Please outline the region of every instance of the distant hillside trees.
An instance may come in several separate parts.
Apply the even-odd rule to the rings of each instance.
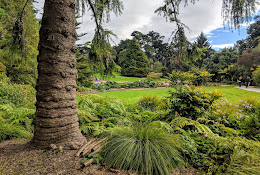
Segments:
[[[228,76],[224,70],[230,65],[236,63],[239,56],[239,54],[236,48],[225,48],[218,52],[216,52],[212,55],[204,60],[203,65],[203,67],[211,74],[215,74],[212,76],[212,80],[217,82],[226,77],[227,76]]]

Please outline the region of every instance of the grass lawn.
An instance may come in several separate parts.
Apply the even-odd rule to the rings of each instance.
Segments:
[[[174,89],[169,88],[165,88],[167,89],[149,89],[135,90],[117,91],[111,92],[99,93],[98,95],[105,97],[110,97],[120,99],[124,101],[122,102],[129,103],[136,103],[140,97],[145,96],[158,96],[162,98],[168,95],[168,91]],[[260,99],[260,93],[255,92],[247,91],[240,89],[235,88],[232,86],[219,86],[217,87],[203,87],[204,90],[208,92],[208,91],[212,92],[214,89],[218,89],[220,93],[224,94],[224,98],[225,96],[231,103],[235,104],[239,103],[239,99],[245,100],[246,99],[255,97],[256,98]]]
[[[141,80],[145,80],[145,78],[131,77],[120,76],[119,73],[118,75],[117,73],[115,77],[101,77],[101,75],[97,74],[95,76],[100,79],[104,80],[117,81],[133,82]],[[168,79],[159,79],[161,80],[157,80],[156,82],[163,81],[168,81]]]

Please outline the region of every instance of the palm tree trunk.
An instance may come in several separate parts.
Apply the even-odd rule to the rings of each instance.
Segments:
[[[75,29],[76,22],[75,17],[75,0],[45,0],[44,11],[40,33],[40,37],[38,61],[38,66],[37,95],[35,129],[34,137],[32,143],[39,148],[46,148],[53,144],[57,146],[62,146],[66,149],[76,149],[83,145],[85,141],[84,136],[80,133],[77,113],[76,90],[76,83],[77,75],[75,54],[76,50],[75,43],[77,36]]]

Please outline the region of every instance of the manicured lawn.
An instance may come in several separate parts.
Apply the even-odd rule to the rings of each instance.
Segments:
[[[137,90],[117,91],[111,92],[99,93],[98,95],[105,97],[110,97],[120,99],[124,101],[126,103],[136,103],[140,97],[145,96],[158,96],[161,98],[168,95],[168,91],[174,89],[168,88],[164,89],[147,89]],[[235,104],[239,103],[240,99],[244,100],[248,98],[252,98],[255,97],[259,99],[260,99],[260,93],[248,91],[243,90],[235,88],[232,86],[220,86],[218,87],[202,87],[206,90],[204,91],[208,91],[212,92],[214,89],[218,89],[220,93],[224,94],[224,98],[225,96],[231,103]]]
[[[249,98],[256,98],[260,100],[260,93],[256,92],[248,91],[241,89],[235,88],[232,86],[220,86],[218,87],[204,87],[205,91],[213,91],[214,89],[218,89],[220,93],[224,94],[224,98],[225,96],[230,102],[234,104],[238,104],[240,99],[243,100],[245,100]]]
[[[129,103],[133,103],[137,102],[140,97],[145,96],[158,96],[162,98],[163,97],[168,95],[167,92],[171,89],[169,88],[165,89],[149,89],[135,90],[117,91],[111,92],[99,93],[98,95],[105,97],[110,97],[120,99],[124,101],[125,102]]]
[[[100,79],[101,78],[103,80],[117,81],[132,82],[138,81],[141,80],[145,80],[145,78],[129,77],[120,76],[118,73],[115,77],[101,77],[100,75],[96,74],[95,76]],[[159,81],[169,81],[166,79],[159,79],[161,80],[156,80]]]

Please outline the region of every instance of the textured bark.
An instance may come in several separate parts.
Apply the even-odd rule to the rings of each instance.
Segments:
[[[75,54],[76,50],[75,44],[77,36],[75,29],[76,22],[75,17],[75,0],[45,0],[44,11],[42,22],[42,26],[40,30],[40,37],[38,63],[37,99],[36,108],[35,133],[32,142],[37,148],[46,148],[53,144],[57,146],[61,146],[66,149],[79,149],[86,141],[79,129],[77,113],[76,90],[76,81],[77,75]]]

